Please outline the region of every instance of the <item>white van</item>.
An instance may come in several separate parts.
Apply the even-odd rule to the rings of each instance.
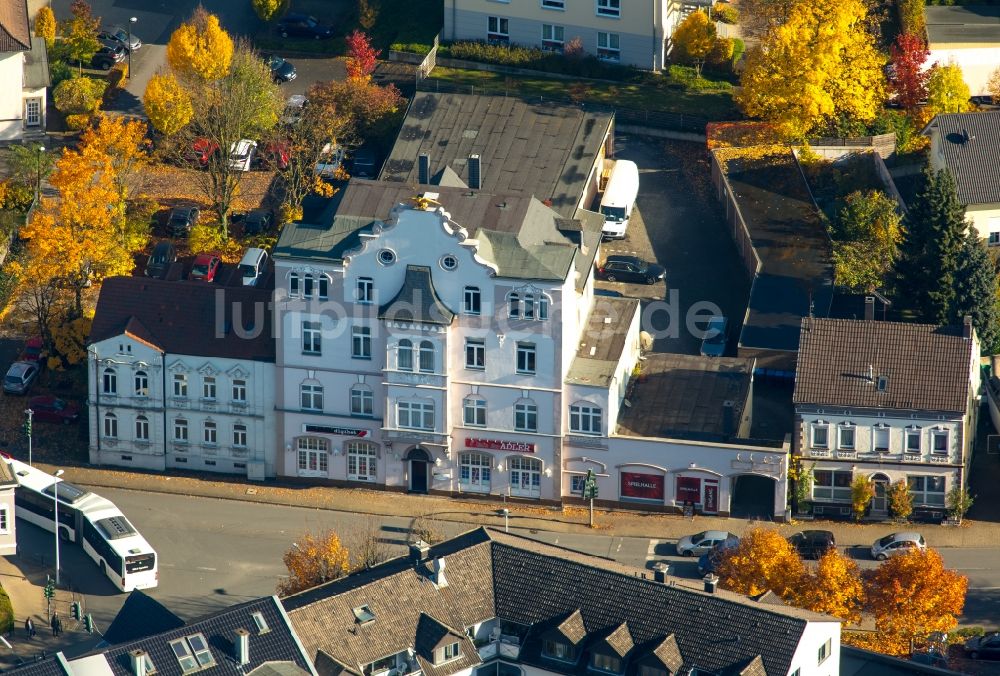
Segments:
[[[639,187],[639,177],[637,165],[633,162],[625,160],[617,160],[612,170],[611,175],[601,200],[600,211],[604,218],[604,224],[602,233],[604,239],[624,239]]]
[[[255,286],[260,278],[263,276],[267,269],[268,255],[265,250],[258,248],[248,248],[241,260],[239,265],[239,269],[242,279],[243,286]]]

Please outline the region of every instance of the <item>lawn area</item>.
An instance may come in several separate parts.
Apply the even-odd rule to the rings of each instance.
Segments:
[[[541,97],[554,100],[568,100],[571,91],[575,99],[620,108],[686,114],[713,120],[733,120],[741,117],[733,102],[731,91],[703,91],[687,90],[664,75],[656,84],[611,83],[577,80],[550,79],[539,77],[511,76],[492,72],[438,67],[431,72],[427,86],[433,88],[435,80],[455,86],[466,87],[478,93],[506,94],[527,97]]]

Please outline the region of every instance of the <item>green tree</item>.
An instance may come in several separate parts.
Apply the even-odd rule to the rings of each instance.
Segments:
[[[71,18],[61,25],[62,43],[68,57],[79,64],[82,72],[82,65],[89,62],[100,46],[97,37],[99,31],[100,17],[93,17],[90,5],[84,0],[74,0],[70,6]]]
[[[869,291],[882,286],[885,274],[891,269],[895,261],[902,236],[901,223],[896,202],[879,191],[856,191],[845,197],[845,204],[834,224],[834,259],[836,283],[852,290]]]
[[[928,101],[926,109],[929,114],[933,115],[941,113],[959,113],[968,111],[970,107],[970,90],[963,77],[961,67],[955,63],[951,63],[944,65],[938,64],[933,67],[927,83]]]
[[[288,6],[288,0],[251,0],[251,4],[255,12],[262,21],[269,22],[286,11]]]
[[[860,475],[855,477],[851,485],[852,512],[856,521],[860,521],[864,516],[875,494],[875,489],[874,484],[869,477]]]
[[[965,316],[971,316],[973,325],[979,337],[984,354],[995,354],[1000,348],[1000,309],[998,305],[998,283],[997,272],[985,242],[974,228],[969,228],[963,241],[955,277],[955,292],[951,312],[951,323],[960,324]]]
[[[920,321],[937,324],[947,324],[952,316],[951,310],[955,297],[955,282],[964,235],[967,226],[963,207],[958,200],[954,180],[946,170],[936,171],[929,168],[924,173],[924,187],[911,204],[905,220],[905,233],[896,267],[896,297],[899,304],[912,310]]]

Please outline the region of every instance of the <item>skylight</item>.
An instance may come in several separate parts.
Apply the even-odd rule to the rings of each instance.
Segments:
[[[357,623],[363,625],[374,621],[376,618],[375,614],[370,609],[368,605],[358,606],[352,609]]]
[[[258,634],[263,634],[269,631],[268,625],[261,612],[253,612],[252,615],[253,620],[258,630]]]

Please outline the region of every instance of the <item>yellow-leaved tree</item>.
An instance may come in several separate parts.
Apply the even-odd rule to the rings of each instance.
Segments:
[[[44,38],[47,44],[51,47],[56,36],[57,26],[56,20],[53,11],[50,6],[41,6],[35,17],[35,36]]]
[[[887,95],[883,68],[887,58],[876,49],[877,41],[869,29],[868,11],[864,0],[795,0],[789,9],[787,20],[769,28],[759,46],[750,51],[736,100],[746,115],[773,123],[786,138],[798,140],[839,120],[851,123],[868,123],[875,119]]]
[[[251,0],[251,4],[255,12],[262,21],[270,21],[284,12],[287,8],[288,4],[288,0]]]
[[[144,109],[153,127],[162,134],[169,136],[176,134],[190,122],[194,113],[191,97],[172,73],[158,73],[151,78],[146,87],[143,98]]]
[[[835,616],[851,624],[860,622],[864,599],[864,590],[859,569],[856,563],[835,549],[830,549],[819,559],[816,569],[807,571],[801,581],[794,603],[806,609]]]
[[[877,632],[881,646],[880,651],[899,654],[901,650],[907,650],[911,639],[923,639],[933,632],[949,632],[957,626],[957,620],[963,609],[969,580],[959,573],[945,568],[941,557],[935,550],[926,551],[913,550],[890,559],[865,575],[866,607],[874,617]],[[851,642],[850,637],[845,636],[846,642]]]
[[[804,565],[796,549],[778,531],[760,528],[752,528],[745,533],[738,546],[722,553],[716,573],[723,587],[741,594],[756,595],[770,590],[784,599],[793,599],[804,573]]]
[[[283,560],[289,573],[288,577],[280,581],[277,587],[277,593],[281,596],[286,596],[347,575],[350,567],[348,551],[334,531],[327,531],[317,536],[307,532],[284,553]]]
[[[937,64],[931,69],[931,73],[927,83],[928,99],[926,110],[931,116],[943,113],[959,113],[968,111],[970,107],[970,90],[964,79],[962,68],[956,63],[952,62],[947,64]]]
[[[174,72],[183,78],[191,78],[209,82],[220,79],[228,73],[234,49],[234,42],[227,32],[221,27],[218,17],[209,13],[199,6],[190,19],[175,30],[168,41],[167,50],[167,60]]]
[[[706,11],[694,11],[685,18],[675,29],[672,35],[671,40],[678,57],[682,60],[693,63],[699,75],[702,66],[715,47],[717,41],[716,28]]]

